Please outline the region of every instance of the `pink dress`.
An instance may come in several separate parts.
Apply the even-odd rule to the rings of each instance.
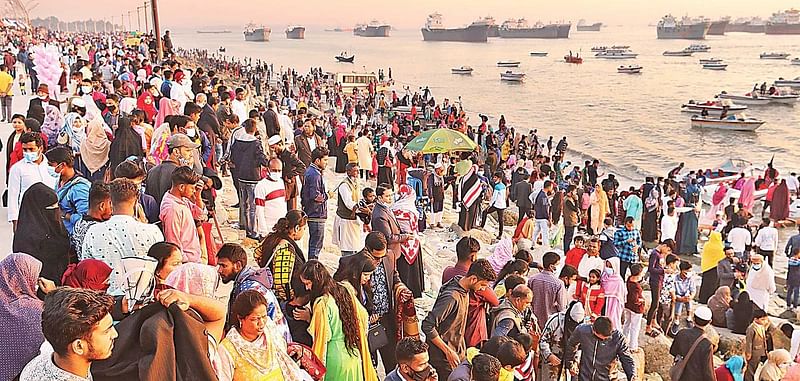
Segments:
[[[621,320],[626,290],[624,282],[619,274],[619,259],[615,257],[605,261],[612,264],[613,274],[608,274],[605,269],[601,277],[601,284],[606,298],[605,303],[605,314],[612,322],[614,329],[622,330],[622,324]]]

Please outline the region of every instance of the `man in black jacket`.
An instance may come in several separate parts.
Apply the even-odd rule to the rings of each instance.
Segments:
[[[688,356],[684,370],[679,379],[673,381],[678,381],[715,380],[715,372],[711,356],[716,349],[709,338],[706,334],[705,329],[712,319],[712,312],[707,306],[698,306],[694,313],[694,327],[681,329],[675,337],[670,349],[670,354],[676,357],[681,356],[682,358]],[[699,338],[700,342],[689,356],[688,351]]]
[[[620,331],[613,328],[611,321],[608,317],[600,316],[592,324],[586,323],[578,326],[568,340],[564,357],[568,361],[564,362],[564,368],[568,370],[573,377],[582,380],[609,381],[612,364],[619,358],[628,381],[636,381],[635,364],[628,348],[627,341]],[[581,350],[579,365],[577,370],[572,367],[577,349]],[[713,380],[713,378],[703,378],[698,380]]]
[[[233,139],[230,159],[236,169],[239,182],[239,198],[240,202],[239,213],[239,225],[246,230],[247,237],[258,240],[255,224],[255,185],[261,180],[260,169],[268,165],[267,160],[263,150],[261,141],[256,136],[256,124],[251,118],[244,122],[245,133]]]
[[[283,139],[278,135],[272,135],[268,141],[270,148],[282,162],[283,166],[283,178],[285,186],[287,205],[288,210],[297,209],[297,200],[299,193],[297,185],[297,180],[298,176],[302,177],[305,172],[306,166],[299,160],[295,154],[286,149],[283,144]]]
[[[44,106],[48,104],[58,108],[60,105],[58,101],[49,98],[49,88],[47,84],[42,83],[37,87],[36,96],[31,98],[26,117],[36,119],[40,124],[44,124],[45,111]]]
[[[511,188],[510,199],[517,204],[519,211],[517,224],[519,224],[522,220],[532,208],[532,204],[530,200],[530,196],[532,191],[532,183],[536,181],[535,175],[531,175],[530,179],[522,179]]]
[[[265,123],[267,136],[280,135],[280,125],[276,102],[270,100],[268,103],[268,107],[267,111],[263,113],[262,117]]]

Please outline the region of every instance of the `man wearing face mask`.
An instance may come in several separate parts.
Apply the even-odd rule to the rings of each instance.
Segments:
[[[115,94],[109,94],[106,98],[105,104],[106,108],[102,114],[105,122],[115,132],[119,124],[119,119],[122,117],[127,117],[128,115],[124,113],[119,110],[119,97]]]
[[[256,209],[255,188],[261,177],[260,171],[262,166],[267,166],[267,159],[262,149],[262,144],[255,135],[256,131],[255,123],[249,119],[244,122],[245,133],[233,140],[230,159],[235,169],[239,184],[239,198],[240,202],[239,213],[239,226],[245,230],[248,238],[259,240],[259,235],[256,231]]]
[[[36,92],[36,96],[30,100],[26,117],[36,119],[41,124],[43,124],[45,115],[44,106],[48,104],[58,107],[60,106],[58,101],[50,99],[48,84],[42,83],[38,85]]]
[[[185,134],[177,133],[170,137],[167,145],[169,154],[168,158],[160,164],[149,171],[146,184],[146,192],[155,198],[160,206],[164,194],[172,187],[172,174],[175,169],[180,166],[190,166],[193,162],[193,153],[200,146],[193,142]]]
[[[429,364],[428,345],[424,342],[415,338],[407,337],[400,340],[397,345],[395,352],[398,363],[397,367],[386,376],[386,381],[436,381],[438,378],[435,369]]]
[[[61,216],[65,227],[70,234],[72,234],[74,224],[84,215],[88,212],[89,206],[88,198],[91,184],[88,180],[77,173],[73,168],[74,158],[71,149],[62,146],[58,146],[48,151],[45,155],[49,164],[49,175],[57,179],[56,194],[57,192],[59,206],[61,210]]]
[[[269,169],[268,175],[257,183],[254,191],[256,218],[256,233],[261,236],[266,236],[271,232],[273,227],[279,218],[286,215],[288,210],[285,198],[285,186],[282,177],[282,170],[283,168],[281,160],[277,158],[271,158],[268,163]]]
[[[54,189],[56,188],[57,179],[50,175],[50,167],[43,153],[44,141],[39,133],[30,132],[22,135],[20,140],[23,151],[23,159],[15,163],[10,170],[8,180],[8,221],[12,223],[15,230],[16,224],[19,213],[19,208],[25,191],[32,185],[38,182],[41,182]]]
[[[632,381],[637,380],[635,372],[635,363],[632,357],[625,338],[619,330],[613,329],[611,320],[607,317],[601,315],[591,324],[586,323],[578,326],[568,340],[565,352],[564,368],[569,370],[570,374],[580,380],[589,380],[606,381],[610,380],[610,372],[613,364],[618,359],[621,363],[627,380]],[[573,369],[575,354],[579,348],[581,353],[578,370]]]

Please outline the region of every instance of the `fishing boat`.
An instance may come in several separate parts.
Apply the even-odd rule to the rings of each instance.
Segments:
[[[501,81],[514,82],[521,82],[524,80],[525,74],[523,73],[516,73],[510,70],[500,74]]]
[[[543,52],[535,51],[534,52],[530,52],[530,56],[537,57],[546,57],[548,53],[547,52]]]
[[[218,52],[222,53],[226,52],[226,48],[221,46],[221,47],[218,48]]]
[[[335,59],[339,62],[349,63],[353,63],[354,61],[354,54],[352,54],[348,56],[347,52],[343,52],[336,56],[335,55]]]
[[[778,52],[774,52],[766,53],[768,52],[764,52],[760,54],[760,58],[763,59],[772,59],[779,60],[786,59],[791,55],[788,53]]]
[[[759,94],[749,93],[742,95],[729,94],[723,91],[715,97],[722,99],[727,99],[735,102],[739,104],[748,105],[766,105],[771,103],[771,99],[757,95]]]
[[[628,66],[619,66],[617,69],[618,73],[633,74],[637,74],[641,73],[642,67],[637,65],[630,65]]]
[[[519,67],[520,63],[520,61],[516,61],[505,60],[501,61],[498,61],[497,63],[497,67]]]
[[[682,50],[680,51],[665,51],[663,52],[663,56],[682,57],[689,57],[693,55],[693,51]]]
[[[705,44],[692,44],[684,50],[694,52],[709,52],[711,49],[711,47]]]
[[[800,77],[791,80],[787,80],[781,77],[773,83],[778,87],[783,87],[800,88]]]
[[[724,100],[708,101],[700,103],[690,100],[689,102],[682,105],[681,107],[681,111],[690,113],[701,114],[703,110],[707,111],[709,115],[714,115],[719,116],[725,109],[729,113],[739,112],[747,109],[747,106],[735,104],[729,100]]]
[[[472,74],[473,70],[474,69],[468,66],[462,66],[458,68],[452,68],[451,71],[452,74],[460,74],[465,75]]]
[[[611,59],[635,59],[639,54],[623,49],[611,49],[604,52],[597,53],[595,56],[596,58]]]
[[[794,58],[790,61],[792,65],[800,65],[800,58]]]
[[[691,119],[691,126],[694,128],[701,128],[716,129],[732,131],[754,131],[763,125],[766,122],[755,118],[746,117],[742,114],[738,115],[732,115],[722,119],[714,117],[706,117],[694,115]]]
[[[700,59],[699,62],[701,64],[711,64],[720,63],[724,60],[716,58],[709,58],[707,59]]]
[[[715,70],[719,71],[722,70],[726,70],[726,69],[728,65],[723,63],[710,63],[708,64],[704,64],[703,63],[702,68],[708,70]]]
[[[565,63],[580,64],[583,62],[583,58],[581,57],[576,53],[574,56],[572,52],[571,51],[568,55],[564,56]]]

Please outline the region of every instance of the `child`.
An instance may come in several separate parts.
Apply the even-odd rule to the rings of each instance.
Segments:
[[[753,322],[747,327],[745,338],[744,354],[747,365],[745,378],[752,380],[756,370],[760,364],[766,361],[768,352],[773,348],[772,335],[775,328],[771,323],[765,311],[757,308],[753,314]]]
[[[665,260],[665,265],[664,269],[665,275],[664,281],[658,307],[656,314],[656,319],[663,332],[667,332],[672,322],[672,318],[674,305],[674,285],[678,270],[679,257],[674,254],[668,254]]]
[[[641,275],[643,268],[641,264],[636,263],[631,266],[631,274],[626,283],[627,294],[626,299],[624,312],[625,318],[625,322],[623,330],[624,334],[628,339],[630,351],[634,351],[638,350],[638,340],[644,306],[643,289],[639,283],[641,279]]]
[[[584,247],[585,239],[581,236],[575,236],[573,246],[566,254],[566,258],[564,263],[567,265],[570,265],[577,269],[586,251]]]
[[[786,298],[788,309],[795,309],[800,306],[800,249],[794,255],[788,258],[788,270],[786,280],[786,289],[787,293]]]
[[[690,272],[692,265],[686,261],[681,261],[679,265],[679,273],[675,278],[673,291],[671,290],[673,296],[674,310],[673,320],[678,323],[682,313],[685,313],[688,319],[691,312],[691,302],[694,296],[696,289],[694,281],[690,276]]]
[[[585,288],[586,290],[583,294],[584,305],[586,306],[586,314],[592,323],[595,319],[603,314],[603,309],[605,301],[605,297],[603,288],[600,282],[601,278],[601,274],[599,270],[593,269],[589,271],[588,283]]]
[[[534,361],[536,352],[532,351],[534,342],[533,337],[527,333],[523,333],[514,338],[514,339],[522,345],[524,350],[528,355],[525,361],[521,364],[514,368],[514,372],[513,373],[515,381],[532,381],[534,376],[535,370]]]
[[[18,79],[19,87],[21,95],[25,95],[27,94],[26,89],[26,77],[24,73],[20,72],[18,75]]]

